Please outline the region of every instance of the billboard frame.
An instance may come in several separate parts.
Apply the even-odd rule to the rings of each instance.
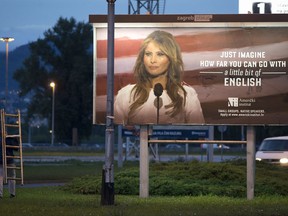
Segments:
[[[177,28],[184,28],[189,27],[202,28],[213,27],[217,28],[223,27],[227,28],[231,27],[236,28],[268,27],[288,27],[288,14],[247,14],[223,15],[219,14],[215,15],[211,14],[198,14],[194,15],[188,14],[174,15],[115,15],[115,28],[123,28],[127,27],[132,28],[148,28],[146,27],[160,28],[170,27]],[[97,29],[107,28],[107,15],[89,15],[89,22],[93,24],[93,39],[94,43],[93,50],[93,64],[94,68],[93,79],[93,124],[98,124],[96,118],[96,86],[97,66],[96,39]],[[283,125],[283,126],[288,124],[279,123],[263,123],[256,124],[230,123],[206,123],[203,125]]]

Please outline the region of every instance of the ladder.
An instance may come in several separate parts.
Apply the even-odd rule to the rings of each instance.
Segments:
[[[16,114],[12,114],[6,113],[4,109],[1,109],[1,121],[2,153],[3,163],[4,177],[4,181],[5,185],[8,181],[8,180],[12,180],[21,181],[22,186],[24,184],[23,177],[23,167],[22,146],[21,123],[21,119],[20,112],[21,111],[17,110]],[[8,175],[8,170],[15,170],[16,176],[12,177]],[[8,163],[7,162],[9,159],[14,161],[17,162],[15,166],[12,166]],[[16,141],[15,144],[6,141],[10,140]],[[16,154],[9,154],[8,156],[7,152],[11,152]]]

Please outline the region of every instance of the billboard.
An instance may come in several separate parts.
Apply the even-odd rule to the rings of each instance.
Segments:
[[[239,125],[287,125],[288,121],[287,111],[288,107],[288,36],[288,15],[283,14],[271,15],[261,15],[256,15],[116,15],[115,19],[114,98],[115,96],[114,119],[115,124],[134,125],[152,124],[169,125]],[[94,35],[94,73],[93,124],[105,124],[106,118],[107,36],[107,16],[101,15],[90,15],[90,21],[93,25]],[[158,57],[164,56],[168,62],[168,67],[164,76],[165,80],[160,89],[154,84],[159,77],[149,71],[148,58],[155,52]],[[154,32],[165,32],[172,36],[178,45],[181,55],[176,61],[168,49],[170,45],[160,45],[155,42],[144,46],[150,36],[157,34]],[[181,56],[184,66],[181,74],[174,73],[174,69],[178,67],[177,63]],[[142,74],[136,72],[137,67],[143,69]],[[137,106],[134,98],[140,98]],[[150,68],[156,69],[161,66],[157,65]],[[140,92],[145,89],[142,97]],[[137,88],[139,95],[135,93]],[[177,106],[176,101],[180,101]],[[180,79],[181,83],[177,83]]]
[[[259,0],[261,1],[253,0],[239,0],[239,13],[242,14],[277,14],[288,13],[288,1],[286,0]]]

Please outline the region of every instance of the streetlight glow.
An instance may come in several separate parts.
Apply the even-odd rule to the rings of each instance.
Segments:
[[[15,40],[13,37],[1,37],[0,40],[4,42],[11,42]]]
[[[50,87],[54,88],[55,87],[55,83],[53,82],[51,82],[50,85]]]
[[[4,105],[5,109],[7,107],[8,93],[8,56],[9,44],[8,46],[9,42],[15,41],[14,40],[14,38],[12,37],[1,37],[0,40],[6,43],[6,68],[5,75],[6,73],[5,78],[5,107]]]
[[[55,87],[56,85],[53,81],[52,83],[51,81],[50,86],[52,89],[52,126],[51,141],[51,146],[55,145],[54,144],[54,118],[55,120],[54,114],[55,110],[54,112],[55,108]]]

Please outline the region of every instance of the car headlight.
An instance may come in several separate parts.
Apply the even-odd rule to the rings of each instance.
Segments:
[[[281,164],[287,164],[288,162],[288,158],[281,158],[280,161]]]

